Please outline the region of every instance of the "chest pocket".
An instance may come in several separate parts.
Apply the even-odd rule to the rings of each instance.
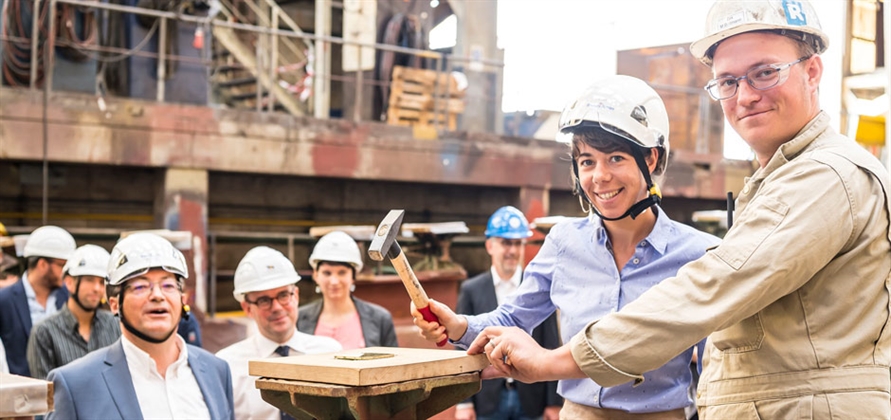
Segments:
[[[733,236],[731,241],[725,240],[713,253],[736,270],[740,269],[764,241],[768,237],[772,234],[785,217],[788,211],[788,205],[771,197],[762,196],[750,203],[745,210],[745,214],[738,223],[734,225],[732,232],[740,232]]]
[[[763,342],[764,334],[760,313],[755,314],[755,315],[745,319],[740,322],[725,329],[714,333],[710,337],[714,346],[718,349],[726,353],[741,353],[758,350]]]

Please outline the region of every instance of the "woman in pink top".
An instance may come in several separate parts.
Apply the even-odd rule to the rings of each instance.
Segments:
[[[344,349],[350,349],[379,346],[398,347],[395,330],[391,314],[381,306],[356,298],[351,294],[355,287],[356,274],[363,268],[363,260],[357,244],[350,236],[343,232],[335,231],[322,237],[316,245],[308,261],[313,269],[313,278],[317,285],[317,291],[322,294],[322,298],[299,309],[298,330],[305,333],[330,337],[340,342]]]

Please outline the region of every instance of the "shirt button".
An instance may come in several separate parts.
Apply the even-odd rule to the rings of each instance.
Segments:
[[[742,193],[744,194],[748,194],[749,192],[749,186],[747,185],[743,188]]]
[[[647,243],[646,241],[642,241],[639,245],[640,247],[644,247],[648,244]]]
[[[637,258],[635,258],[632,260],[633,264],[639,264],[640,260]]]

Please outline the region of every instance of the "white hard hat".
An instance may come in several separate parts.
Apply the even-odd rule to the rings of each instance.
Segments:
[[[741,33],[756,31],[774,31],[779,34],[789,36],[814,46],[816,54],[824,53],[829,44],[829,38],[822,30],[816,12],[808,0],[718,0],[712,5],[706,20],[706,36],[692,43],[690,47],[691,54],[706,65],[711,65],[715,46],[725,39]]]
[[[568,134],[580,128],[599,128],[616,135],[638,146],[646,148],[661,148],[662,152],[653,173],[657,175],[665,171],[669,149],[669,118],[664,104],[658,93],[642,80],[627,75],[615,75],[601,80],[588,87],[580,96],[563,110],[558,127],[561,133]]]
[[[29,235],[23,251],[23,257],[44,257],[65,260],[69,259],[76,247],[75,241],[71,234],[65,230],[57,226],[47,225],[36,229]]]
[[[119,241],[112,250],[107,270],[107,280],[109,285],[119,285],[132,278],[143,274],[154,268],[159,268],[185,279],[188,275],[188,268],[183,254],[172,245],[168,240],[151,233],[135,233]]]
[[[284,286],[296,284],[301,278],[297,273],[291,261],[280,252],[274,249],[264,246],[260,246],[250,249],[238,264],[234,277],[234,286],[233,295],[238,302],[243,302],[245,294],[252,292],[270,290]]]
[[[309,262],[313,269],[316,269],[319,262],[325,261],[347,263],[354,267],[357,273],[363,269],[363,260],[357,243],[347,234],[341,231],[333,231],[323,236],[315,246],[309,260]]]
[[[100,246],[90,244],[86,244],[76,249],[63,268],[63,272],[71,276],[75,277],[87,275],[91,276],[95,276],[105,279],[108,274],[108,264],[110,257],[110,253]]]

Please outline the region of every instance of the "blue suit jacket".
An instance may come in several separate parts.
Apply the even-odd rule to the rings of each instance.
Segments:
[[[47,416],[47,420],[58,419],[111,419],[142,420],[142,414],[123,349],[122,342],[119,340],[110,346],[95,351],[69,364],[50,371],[47,380],[53,382],[55,410]],[[188,362],[205,400],[211,419],[234,419],[233,396],[231,374],[227,363],[200,348],[188,345]]]
[[[27,344],[32,327],[30,312],[22,278],[19,281],[8,287],[0,289],[0,339],[5,347],[7,361],[10,373],[25,376],[31,376],[26,354]],[[51,293],[56,296],[56,309],[66,304],[68,297],[67,287],[60,287]]]

